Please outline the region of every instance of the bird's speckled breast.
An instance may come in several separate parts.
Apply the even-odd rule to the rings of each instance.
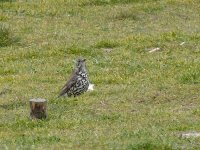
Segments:
[[[77,74],[83,78],[88,78],[87,72],[83,72],[81,71]]]

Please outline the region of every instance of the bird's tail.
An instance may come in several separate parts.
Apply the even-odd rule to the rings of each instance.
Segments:
[[[67,94],[63,94],[61,93],[55,98],[58,99],[62,97],[68,97],[68,95]]]

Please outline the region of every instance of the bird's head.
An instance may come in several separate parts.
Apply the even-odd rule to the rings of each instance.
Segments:
[[[86,67],[85,63],[86,59],[82,58],[79,58],[78,60],[77,58],[76,67],[77,70],[85,72],[86,71]]]

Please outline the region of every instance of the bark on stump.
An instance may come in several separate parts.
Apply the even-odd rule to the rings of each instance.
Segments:
[[[31,99],[30,102],[30,106],[31,110],[30,115],[31,119],[43,119],[47,118],[47,101],[45,99],[41,99],[40,98],[36,99]]]

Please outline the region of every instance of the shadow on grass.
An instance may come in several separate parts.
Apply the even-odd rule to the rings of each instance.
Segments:
[[[165,145],[159,143],[155,144],[155,143],[150,141],[146,141],[144,142],[133,144],[128,145],[127,149],[136,150],[159,150],[157,149],[162,150],[171,150],[172,148],[171,146]]]
[[[25,106],[26,104],[26,102],[13,102],[11,103],[5,104],[1,104],[0,107],[1,109],[10,110],[16,109],[22,106]]]
[[[10,29],[4,25],[0,24],[0,47],[4,47],[12,45],[15,43],[18,43],[19,42],[19,38],[14,37]]]
[[[182,75],[180,78],[180,82],[184,84],[199,84],[200,82],[200,72],[197,68],[196,70],[190,70],[183,74]]]
[[[158,1],[159,0],[89,0],[91,1],[87,1],[81,4],[84,6],[89,6],[94,5],[94,6],[109,5],[124,4],[134,3],[141,2]]]
[[[16,0],[0,0],[0,3],[7,2],[14,2]]]
[[[139,21],[140,19],[138,14],[139,13],[134,10],[136,9],[130,8],[128,9],[119,9],[111,14],[111,15],[108,16],[108,19],[111,20],[115,21],[120,20],[130,20]]]
[[[4,95],[11,92],[11,89],[8,89],[6,88],[0,91],[0,96]]]
[[[120,43],[116,41],[108,40],[103,40],[98,42],[92,47],[99,48],[114,48],[120,46]]]

